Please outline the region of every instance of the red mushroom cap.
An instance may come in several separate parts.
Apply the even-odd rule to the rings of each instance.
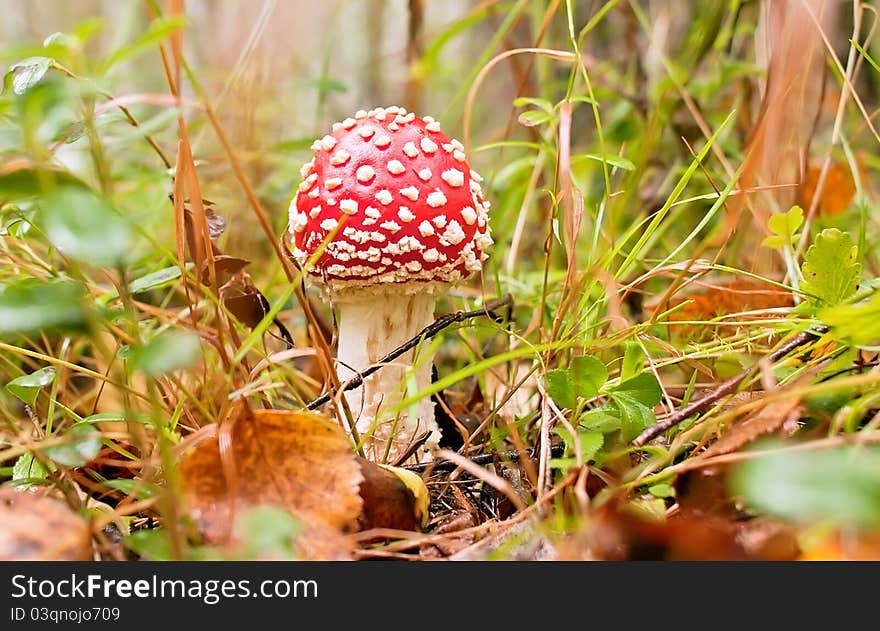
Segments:
[[[480,270],[488,248],[492,245],[487,218],[488,202],[483,199],[479,175],[470,169],[461,143],[445,135],[432,117],[420,118],[398,106],[356,112],[355,117],[334,124],[332,133],[313,143],[314,157],[300,169],[303,178],[289,211],[289,232],[294,236],[294,258],[302,268],[319,252],[308,272],[336,291],[390,283],[451,284]]]

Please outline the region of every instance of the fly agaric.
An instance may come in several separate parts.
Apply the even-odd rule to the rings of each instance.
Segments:
[[[339,321],[337,371],[341,383],[368,367],[418,333],[433,321],[436,300],[456,283],[481,270],[492,241],[487,219],[488,204],[480,187],[481,176],[469,168],[462,143],[445,135],[432,117],[419,117],[398,106],[358,111],[353,117],[334,124],[331,133],[313,143],[314,158],[301,167],[302,181],[289,209],[289,228],[294,244],[293,257],[338,308]],[[419,460],[428,459],[440,436],[429,397],[418,402],[418,418],[412,418],[407,410],[394,411],[405,394],[408,370],[418,392],[430,386],[432,363],[424,344],[416,359],[412,350],[365,379],[363,386],[345,393],[359,434],[366,435],[367,456],[380,461],[401,455],[416,437],[430,430],[430,437],[418,453]]]

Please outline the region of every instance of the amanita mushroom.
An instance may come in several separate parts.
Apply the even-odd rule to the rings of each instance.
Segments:
[[[483,199],[479,175],[470,169],[461,143],[446,136],[432,117],[419,117],[398,106],[356,112],[355,116],[334,124],[331,133],[313,143],[314,157],[301,168],[302,179],[289,211],[289,229],[294,241],[293,257],[313,281],[322,286],[339,313],[337,372],[341,382],[347,380],[411,338],[433,321],[436,300],[456,283],[481,270],[492,240],[487,220],[488,202]],[[441,434],[434,419],[433,403],[426,397],[419,402],[417,419],[395,408],[407,392],[406,382],[409,371],[419,392],[430,385],[432,359],[423,343],[413,368],[413,350],[369,376],[361,387],[346,394],[359,434],[366,434],[366,454],[377,461],[392,460],[407,449],[413,439],[428,430],[432,435],[418,453],[419,460],[428,459]]]

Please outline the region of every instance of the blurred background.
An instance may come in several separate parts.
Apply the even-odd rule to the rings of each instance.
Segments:
[[[452,133],[458,133],[465,86],[463,80],[472,70],[460,62],[478,59],[508,13],[495,2],[399,0],[285,1],[190,0],[184,4],[189,25],[184,38],[184,54],[201,82],[253,184],[276,205],[290,194],[313,137],[325,134],[330,124],[360,109],[399,103],[422,114],[434,114]],[[140,38],[149,27],[148,4],[138,0],[96,0],[62,1],[2,0],[3,18],[0,22],[0,40],[10,61],[18,54],[17,47],[40,42],[55,32],[95,30],[87,45],[87,54],[98,59]],[[231,183],[228,164],[203,120],[194,120],[192,141],[207,197],[229,211],[244,205],[243,193]],[[115,68],[102,79],[117,94],[168,94],[167,82],[154,45]],[[513,82],[493,82],[489,89],[508,104],[516,92]],[[229,247],[250,249],[246,234],[232,231],[227,237]],[[482,109],[473,121],[477,126],[496,113]],[[507,122],[506,115],[493,126]],[[173,149],[173,137],[165,144]]]

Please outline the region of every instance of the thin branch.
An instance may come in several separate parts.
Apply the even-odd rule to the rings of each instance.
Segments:
[[[343,392],[359,387],[365,379],[386,365],[420,344],[424,340],[429,340],[450,326],[468,319],[486,315],[494,318],[496,310],[513,305],[512,296],[508,293],[503,298],[487,302],[481,309],[469,311],[460,311],[444,315],[438,318],[434,322],[423,329],[415,336],[377,361],[350,379],[340,384],[338,391]],[[330,401],[331,394],[325,393],[308,404],[307,409],[313,410]]]
[[[515,449],[503,451],[480,454],[467,457],[470,461],[478,465],[485,466],[500,461],[520,462],[525,458],[535,458],[535,453],[524,453]],[[407,465],[402,468],[421,474],[427,471],[435,472],[442,471],[449,472],[459,467],[457,463],[441,457],[429,462]],[[549,451],[552,458],[561,458],[564,454],[565,444],[555,444],[550,446]],[[539,415],[535,414],[533,418],[537,419]]]
[[[703,413],[712,407],[721,399],[734,393],[742,382],[751,374],[753,369],[749,368],[723,382],[700,398],[677,411],[672,413],[663,420],[646,429],[632,441],[632,445],[640,447],[646,444],[667,430],[681,423],[693,415]],[[827,331],[827,327],[817,327],[813,330],[801,332],[789,341],[768,355],[767,359],[771,362],[777,361],[792,351],[818,339],[821,334]]]

